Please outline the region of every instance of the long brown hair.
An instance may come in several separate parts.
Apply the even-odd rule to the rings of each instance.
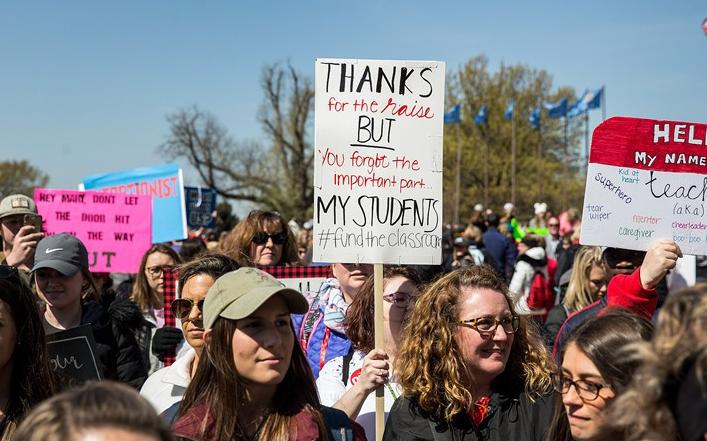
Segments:
[[[561,365],[568,346],[574,344],[594,364],[606,383],[610,385],[616,396],[620,396],[628,385],[639,363],[627,356],[627,347],[632,344],[650,340],[653,333],[653,325],[647,320],[635,313],[623,308],[611,308],[599,317],[587,321],[573,331],[568,337],[559,354],[559,360]],[[557,399],[555,413],[548,434],[548,441],[572,441],[567,416],[562,401]]]
[[[152,254],[157,253],[165,254],[171,257],[175,265],[181,263],[180,257],[172,248],[165,244],[159,243],[149,248],[144,254],[141,260],[140,267],[133,285],[131,296],[131,300],[143,311],[150,309],[156,309],[163,306],[163,300],[158,293],[150,288],[145,272],[148,257]]]
[[[207,418],[213,418],[215,434],[208,433],[210,439],[224,440],[238,440],[244,436],[238,429],[238,415],[245,402],[245,386],[236,369],[232,352],[232,340],[237,327],[237,321],[218,317],[212,329],[212,338],[199,362],[196,372],[186,391],[180,407],[178,417],[187,414],[191,408],[203,403],[207,405]],[[313,376],[308,363],[299,345],[295,342],[289,368],[283,380],[278,386],[272,401],[271,413],[265,418],[258,440],[288,440],[291,419],[302,410],[306,410],[315,417],[319,425],[320,439],[328,439],[328,433],[322,416],[319,410],[320,405]],[[208,430],[202,426],[202,431]]]
[[[454,338],[457,331],[459,318],[457,305],[463,288],[487,288],[503,294],[511,310],[512,304],[505,284],[490,266],[481,265],[456,270],[445,275],[432,284],[417,301],[406,322],[400,349],[395,362],[395,370],[405,395],[413,400],[423,410],[440,420],[450,421],[456,414],[467,411],[469,407],[478,397],[473,397],[465,384],[466,367],[462,360],[461,352]],[[515,332],[509,360],[504,370],[492,383],[492,390],[510,393],[525,393],[533,399],[552,390],[550,371],[552,361],[534,326],[521,317],[519,329]]]
[[[261,232],[280,230],[287,235],[287,239],[283,245],[281,258],[277,265],[295,265],[299,263],[296,240],[294,235],[286,222],[279,213],[271,211],[256,210],[252,210],[245,219],[238,223],[228,235],[223,240],[220,251],[237,261],[242,266],[256,266],[250,257],[250,247],[252,240],[256,233]]]
[[[693,365],[699,377],[707,377],[707,284],[702,283],[670,294],[659,313],[654,337],[651,342],[635,347],[633,355],[641,364],[634,376],[631,385],[613,404],[606,419],[610,430],[621,435],[621,439],[631,441],[638,440],[659,441],[679,439],[680,428],[676,420],[675,398],[676,391],[686,379],[686,368]],[[702,383],[703,390],[707,389],[707,384]]]
[[[28,411],[37,404],[53,395],[57,390],[57,383],[56,378],[49,366],[49,358],[46,346],[46,337],[38,305],[37,299],[30,289],[20,278],[15,268],[2,266],[3,270],[15,273],[6,278],[0,278],[0,298],[7,306],[16,326],[17,339],[12,356],[13,365],[8,396],[8,402],[3,410],[4,416],[0,422],[0,440],[10,439],[15,428],[25,416]]]
[[[372,274],[363,284],[346,312],[346,334],[355,349],[367,353],[375,347],[374,334],[374,278]],[[388,279],[398,276],[400,276],[410,280],[419,288],[421,284],[421,279],[419,273],[410,267],[404,266],[385,266],[383,275],[384,279]]]

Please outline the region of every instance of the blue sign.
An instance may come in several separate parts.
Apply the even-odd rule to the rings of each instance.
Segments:
[[[186,217],[182,173],[177,164],[166,164],[161,166],[147,167],[124,171],[89,176],[82,179],[84,190],[91,190],[152,196],[152,243],[186,239],[187,235]]]
[[[212,216],[213,211],[216,210],[216,191],[211,188],[207,188],[185,187],[186,201],[186,214],[188,227],[195,230],[201,227],[212,228],[214,225],[214,219]]]

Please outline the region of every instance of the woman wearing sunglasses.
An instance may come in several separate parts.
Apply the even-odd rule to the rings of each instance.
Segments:
[[[548,441],[590,441],[604,439],[601,432],[606,408],[628,385],[640,362],[634,357],[630,357],[626,350],[631,344],[650,340],[653,328],[650,322],[626,309],[610,309],[601,316],[585,323],[571,333],[560,353],[560,368],[558,373],[553,376],[553,383],[557,392],[561,395],[561,405],[558,404],[548,437]]]
[[[232,230],[224,240],[222,253],[230,256],[242,266],[264,266],[295,265],[299,263],[295,238],[286,222],[278,213],[270,211],[254,210]]]
[[[464,439],[505,440],[543,440],[552,417],[553,403],[551,375],[547,367],[552,363],[548,352],[532,326],[527,326],[526,319],[514,314],[506,285],[489,266],[473,266],[446,274],[431,285],[416,301],[405,326],[401,346],[393,369],[402,388],[402,396],[397,399],[389,413],[383,440],[460,440]]]
[[[375,399],[371,394],[377,387],[384,385],[386,412],[390,409],[394,401],[400,394],[399,386],[395,381],[390,369],[397,353],[404,323],[408,313],[419,294],[418,288],[421,283],[420,277],[411,267],[385,267],[384,274],[384,305],[383,312],[385,349],[374,349],[374,281],[372,276],[368,278],[346,312],[347,334],[352,343],[351,349],[347,355],[335,358],[326,363],[317,380],[317,386],[322,404],[340,409],[364,427],[368,439],[375,440]]]
[[[181,323],[181,330],[190,348],[186,353],[177,358],[171,366],[160,369],[149,377],[143,386],[140,393],[154,406],[158,413],[162,413],[176,403],[180,401],[195,372],[204,346],[203,333],[203,305],[208,289],[214,284],[215,280],[224,274],[239,268],[238,264],[232,259],[224,255],[217,254],[203,256],[179,267],[178,297],[171,305],[171,310],[174,315]]]
[[[179,332],[173,332],[173,328],[164,328],[164,280],[163,276],[165,267],[172,267],[180,263],[180,257],[171,247],[165,244],[155,244],[144,253],[130,295],[130,300],[135,303],[142,313],[141,317],[132,318],[134,336],[140,347],[146,369],[150,375],[164,366],[163,362],[165,355],[172,353],[175,347],[183,340]]]
[[[0,265],[0,440],[11,440],[16,428],[32,407],[56,393],[56,382],[49,366],[45,335],[36,298],[28,286],[24,283],[15,267]]]

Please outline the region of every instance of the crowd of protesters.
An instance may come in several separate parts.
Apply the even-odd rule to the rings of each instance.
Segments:
[[[707,440],[707,283],[670,292],[665,279],[683,253],[672,240],[655,240],[645,252],[579,245],[580,211],[553,213],[545,202],[534,203],[532,216],[520,220],[510,202],[497,212],[476,205],[467,224],[444,227],[441,266],[385,266],[383,273],[383,347],[374,345],[374,294],[373,265],[344,262],[312,262],[312,221],[300,225],[272,211],[254,210],[230,230],[194,232],[184,241],[154,245],[145,252],[136,275],[91,274],[85,244],[70,234],[46,235],[26,218],[38,214],[33,200],[24,195],[10,195],[0,201],[0,229],[3,244],[0,271],[0,440],[373,440],[375,436],[375,390],[382,390],[385,401],[384,440]],[[81,384],[53,370],[46,343],[49,336],[84,326],[92,333],[101,381]],[[270,274],[271,267],[328,266],[331,277],[304,293],[286,286]],[[177,272],[176,300],[165,305],[166,273]],[[166,311],[179,320],[176,327],[166,325]]]

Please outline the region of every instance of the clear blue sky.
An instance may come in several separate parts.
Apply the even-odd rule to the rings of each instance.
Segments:
[[[707,38],[699,28],[707,13],[705,0],[671,2],[648,0],[575,2],[561,1],[513,1],[499,2],[461,1],[358,1],[244,2],[148,1],[102,2],[77,0],[12,2],[0,7],[0,159],[26,159],[49,174],[51,187],[75,188],[84,175],[163,163],[156,149],[169,132],[164,114],[194,104],[217,115],[236,139],[258,139],[263,135],[256,116],[262,97],[258,82],[263,65],[288,60],[298,69],[312,76],[316,57],[443,60],[451,71],[476,54],[487,54],[494,69],[500,62],[525,64],[548,70],[554,76],[554,86],[569,85],[579,90],[607,85],[607,114],[707,122]],[[187,183],[196,184],[195,175],[187,170]],[[592,126],[600,120],[600,112],[592,112]]]

